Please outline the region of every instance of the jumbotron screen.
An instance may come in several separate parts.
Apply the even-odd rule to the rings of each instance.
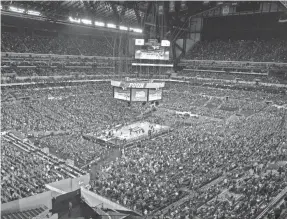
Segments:
[[[162,98],[162,89],[157,89],[159,90],[154,89],[150,89],[149,92],[149,101],[161,100]]]
[[[136,39],[135,42],[135,59],[155,60],[169,60],[170,46],[170,42],[166,40],[163,40],[160,42],[159,43],[157,39],[151,39],[146,42],[144,39]]]
[[[114,98],[117,99],[123,100],[130,101],[130,90],[128,89],[125,90],[119,87],[114,87]]]
[[[148,96],[147,98],[148,92],[148,90],[146,89],[132,89],[132,97],[131,101],[134,102],[141,101],[139,102],[144,102],[148,101]]]
[[[114,87],[114,98],[116,99],[134,102],[143,102],[161,100],[162,98],[162,89],[157,89],[135,88],[131,88],[123,89],[120,87]]]

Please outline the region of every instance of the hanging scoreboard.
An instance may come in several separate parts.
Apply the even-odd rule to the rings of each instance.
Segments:
[[[165,87],[165,83],[163,82],[140,81],[139,81],[111,81],[111,85],[113,86],[113,97],[116,99],[132,102],[145,102],[161,100],[162,99],[163,89],[164,85]]]

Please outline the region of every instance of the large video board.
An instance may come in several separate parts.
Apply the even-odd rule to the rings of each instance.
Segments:
[[[130,89],[127,89],[125,90],[120,87],[114,87],[114,98],[117,99],[123,100],[130,101]]]
[[[132,89],[132,96],[131,100],[132,102],[135,101],[141,101],[146,102],[148,100],[147,95],[148,94],[147,89]]]
[[[155,39],[151,39],[146,42],[145,41],[144,39],[136,39],[135,52],[135,59],[155,60],[169,60],[169,56],[170,50],[169,41],[164,40],[166,41],[159,42]]]
[[[149,92],[149,101],[161,100],[162,98],[162,89],[157,89],[159,90],[154,89],[150,89]]]

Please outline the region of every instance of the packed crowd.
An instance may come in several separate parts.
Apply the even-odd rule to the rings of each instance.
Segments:
[[[118,104],[113,100],[109,83],[98,83],[93,85],[68,87],[55,89],[23,90],[16,90],[8,95],[14,97],[14,102],[3,102],[2,114],[1,119],[3,130],[17,130],[34,137],[37,143],[40,148],[48,147],[52,153],[56,154],[61,158],[66,159],[68,158],[73,160],[76,166],[81,167],[98,158],[105,154],[105,149],[83,138],[82,134],[101,130],[117,124],[123,123],[136,117],[140,112],[138,108],[129,109],[126,104]],[[29,101],[24,97],[30,97]]]
[[[1,52],[15,52],[24,53],[22,52],[45,54],[76,55],[89,55],[107,57],[118,56],[118,54],[113,54],[113,40],[104,36],[95,38],[91,37],[58,35],[59,36],[38,36],[40,35],[27,36],[9,32],[3,32],[1,40],[2,41],[1,48]],[[251,62],[255,61],[262,62],[286,62],[287,58],[286,41],[274,39],[267,41],[246,41],[242,40],[234,41],[224,41],[220,40],[212,41],[202,41],[197,43],[187,54],[185,59],[208,60],[246,61]],[[57,58],[53,59],[40,59],[36,61],[29,61],[27,57],[26,59],[11,63],[1,64],[6,66],[1,72],[8,76],[1,81],[4,83],[18,82],[19,80],[15,78],[14,73],[17,77],[31,77],[31,81],[37,81],[38,76],[82,76],[86,79],[91,77],[84,77],[91,74],[93,78],[95,75],[116,74],[115,67],[119,67],[119,63],[116,64],[112,59],[106,60],[93,60],[81,58],[71,58],[61,61]],[[198,68],[193,63],[194,71],[188,71],[180,72],[180,75],[189,76],[196,76],[206,78],[212,78],[230,80],[238,79],[248,81],[261,80],[262,82],[281,83],[286,83],[286,75],[282,74],[278,77],[267,75],[244,74],[245,71],[253,73],[253,67],[247,65],[243,67],[244,73],[230,74],[232,73],[217,73],[196,71]],[[143,75],[146,77],[159,77],[160,74],[164,77],[168,77],[169,68],[139,67],[131,67],[130,63],[122,64],[120,72],[132,73],[138,76]],[[269,66],[266,68],[256,68],[255,72],[265,74],[275,67]],[[18,65],[29,66],[37,66],[32,68],[14,67]],[[243,71],[237,65],[232,71]],[[120,56],[126,56],[127,52],[120,54]],[[207,69],[199,67],[200,70]],[[123,42],[127,43],[127,39]],[[215,64],[209,67],[214,67]]]
[[[231,159],[232,160],[236,159],[235,163],[237,172],[234,180],[234,174],[225,176],[221,186],[218,192],[209,197],[210,191],[206,190],[193,191],[202,195],[200,199],[197,195],[189,201],[170,210],[166,215],[172,218],[179,218],[183,215],[190,215],[192,218],[196,216],[200,218],[255,218],[271,201],[277,195],[287,186],[286,181],[287,174],[284,171],[284,165],[278,168],[270,167],[274,163],[278,163],[283,160],[286,160],[286,154],[282,153],[280,146],[285,141],[286,131],[286,124],[282,127],[280,127],[284,118],[280,118],[281,114],[277,112],[273,115],[268,114],[271,112],[263,112],[258,115],[251,116],[245,125],[248,129],[241,127],[237,127],[236,131],[242,129],[234,139],[237,143],[230,143],[224,151],[230,151],[226,154],[235,153]],[[228,140],[225,136],[225,141],[230,141],[234,136],[234,132],[232,138]],[[268,116],[269,121],[264,119]],[[246,134],[247,131],[251,134]],[[250,149],[249,143],[252,147]],[[254,137],[251,137],[252,133]]]
[[[3,76],[10,77],[10,79],[12,75],[16,75],[18,79],[19,81],[20,79],[26,77],[27,79],[34,80],[32,79],[37,78],[40,76],[48,77],[52,77],[57,76],[55,77],[64,76],[78,76],[79,78],[84,77],[88,78],[91,76],[96,76],[113,75],[114,71],[112,67],[111,68],[97,69],[72,69],[74,70],[66,69],[61,69],[61,70],[50,68],[25,68],[7,69],[3,69],[1,73],[2,73]]]
[[[80,77],[100,75],[110,75],[115,73],[114,66],[118,61],[105,57],[101,58],[94,57],[89,59],[81,56],[72,58],[63,56],[53,57],[55,56],[47,57],[36,56],[31,57],[23,56],[9,56],[3,57],[1,64],[1,75],[5,77],[12,77],[16,76],[19,80],[23,77],[28,77],[32,80],[39,76],[43,77],[58,76],[56,77],[65,76],[78,76]]]
[[[107,148],[101,146],[90,141],[86,140],[79,134],[74,134],[72,135],[67,135],[47,136],[40,139],[38,143],[40,147],[48,147],[50,153],[55,154],[59,157],[65,160],[69,159],[73,161],[74,165],[78,167],[84,167],[89,165],[93,161],[97,160],[107,152]]]
[[[221,40],[209,41],[201,41],[196,44],[187,54],[185,58],[187,59],[206,60],[214,60],[237,61],[242,61],[265,62],[287,62],[287,40],[274,39],[272,40],[255,40],[257,41],[249,40],[235,40],[225,41]]]
[[[95,192],[107,197],[146,215],[155,213],[172,203],[193,193],[197,194],[188,202],[162,214],[174,218],[189,215],[196,215],[203,218],[210,218],[209,211],[219,216],[237,214],[240,209],[246,209],[241,213],[243,218],[252,218],[259,213],[252,210],[257,205],[264,206],[286,186],[286,171],[279,175],[271,176],[265,171],[270,162],[279,160],[286,161],[286,157],[279,156],[277,146],[283,144],[287,129],[284,115],[285,111],[266,104],[266,101],[271,101],[275,104],[286,104],[286,96],[280,93],[276,94],[262,91],[247,91],[211,88],[174,83],[167,83],[163,102],[159,108],[182,111],[188,111],[207,117],[203,120],[190,120],[191,126],[185,126],[183,120],[170,115],[153,114],[147,119],[172,126],[175,130],[165,136],[143,142],[125,152],[125,156],[113,161],[104,162],[101,168],[103,174],[99,174],[97,179],[91,182]],[[32,137],[32,141],[37,142],[38,148],[48,147],[52,153],[64,159],[72,159],[77,166],[81,167],[102,156],[109,149],[85,140],[81,134],[100,131],[116,125],[130,122],[136,119],[143,109],[138,105],[128,107],[128,104],[113,100],[109,83],[104,82],[93,84],[49,89],[37,88],[15,89],[7,90],[1,95],[14,95],[14,101],[2,102],[1,115],[2,130],[18,130]],[[227,190],[234,197],[241,196],[230,203],[216,197]],[[263,164],[262,170],[256,172],[259,178],[252,175],[248,176],[247,171],[254,163],[259,163],[254,167]],[[273,182],[272,187],[265,186],[263,191],[249,187],[254,182],[264,185],[269,182]],[[227,177],[217,184],[204,188],[208,183],[217,178],[223,176]],[[9,154],[11,149],[5,146],[1,153]],[[248,197],[248,193],[254,193],[253,197]],[[196,206],[194,210],[189,207]],[[37,163],[40,158],[35,158]],[[254,205],[253,200],[258,200]],[[58,132],[64,132],[61,136]]]
[[[282,118],[282,112],[270,112],[268,111],[252,117],[247,121],[238,122],[238,121],[228,123],[228,128],[226,124],[196,124],[196,126],[185,128],[179,128],[168,136],[154,140],[145,142],[138,147],[128,151],[123,158],[112,164],[105,171],[106,175],[100,175],[98,180],[95,181],[95,188],[98,193],[112,198],[118,200],[134,209],[140,210],[145,214],[149,214],[156,210],[168,205],[182,197],[185,193],[182,187],[187,187],[191,191],[196,191],[210,181],[235,168],[241,168],[238,175],[244,173],[243,168],[251,166],[256,162],[266,162],[280,159],[280,155],[275,148],[270,152],[271,148],[283,142],[287,131],[287,125],[285,124],[281,131],[267,142],[263,142],[270,133],[277,131],[278,127],[286,117]],[[270,199],[282,190],[286,186],[286,179],[287,175],[285,173],[278,178],[263,178],[262,182],[267,183],[273,180],[275,185],[268,190],[263,194],[256,194],[257,190],[253,191],[257,196],[253,197],[263,201],[263,197],[268,194]],[[229,177],[224,185],[204,191],[199,191],[199,196],[195,197],[193,202],[190,206],[200,206],[224,190],[229,188]],[[237,186],[237,193],[242,188],[247,195],[249,182],[245,188],[245,184]],[[250,207],[241,213],[246,214],[246,218],[250,218],[248,214],[251,209]],[[181,215],[182,210],[180,207],[177,212]],[[176,218],[174,214],[170,213],[171,218]],[[266,129],[262,129],[263,120]],[[248,200],[243,199],[241,204]],[[202,216],[200,210],[197,214]],[[286,160],[286,156],[282,158]]]
[[[60,166],[38,155],[34,152],[24,150],[16,146],[10,141],[6,139],[5,140],[1,137],[1,195],[1,202],[7,202],[21,198],[27,197],[39,193],[46,191],[45,184],[64,179],[70,176],[62,170]]]
[[[196,78],[200,79],[201,78],[213,80],[223,80],[238,81],[242,81],[253,82],[257,81],[265,83],[283,84],[287,84],[287,78],[283,73],[281,77],[277,77],[259,73],[258,74],[252,73],[254,74],[246,73],[224,73],[220,72],[204,71],[199,71],[195,69],[193,70],[186,70],[179,72],[178,77]]]
[[[167,218],[180,218],[221,219],[230,218],[255,219],[275,197],[287,188],[287,168],[286,137],[287,133],[286,108],[277,108],[271,104],[283,105],[287,103],[286,94],[278,92],[268,93],[264,89],[252,91],[232,89],[232,84],[226,90],[189,84],[167,83],[163,101],[156,112],[149,115],[145,120],[169,126],[174,130],[163,136],[136,143],[121,156],[114,160],[107,159],[111,148],[100,145],[83,137],[87,133],[97,133],[120,124],[132,123],[149,108],[140,104],[128,104],[113,99],[110,84],[105,82],[93,84],[58,87],[10,88],[2,91],[1,126],[3,131],[15,130],[21,132],[30,139],[39,150],[48,148],[50,153],[64,160],[70,160],[79,168],[89,168],[92,162],[102,160],[90,183],[95,192],[145,215],[155,215]],[[1,203],[33,195],[45,191],[45,184],[70,177],[67,171],[58,163],[46,158],[34,150],[25,150],[12,141],[1,138]],[[128,56],[128,51],[124,49],[119,54],[115,53],[117,44],[112,37],[73,36],[67,35],[43,36],[35,34],[31,36],[15,33],[1,32],[1,52],[113,57]],[[13,77],[10,81],[15,81],[14,75],[29,77],[33,76],[100,75],[115,73],[114,67],[120,65],[111,59],[90,59],[82,57],[60,59],[56,56],[46,57],[17,57],[13,59],[7,55],[1,67],[1,75],[12,73]],[[267,41],[260,40],[254,41],[225,41],[219,40],[198,42],[186,55],[185,59],[266,62],[287,62],[287,40],[274,40]],[[179,76],[194,76],[214,79],[241,80],[253,81],[259,79],[264,82],[284,83],[283,81],[264,75],[256,75],[184,71]],[[170,68],[136,67],[125,67],[121,62],[121,67],[129,72],[151,76],[166,73]],[[201,119],[180,118],[170,111],[186,111],[199,115]],[[253,68],[246,66],[239,66],[248,71]],[[258,73],[266,73],[269,68],[264,68]],[[122,44],[128,44],[128,40],[123,40]],[[269,219],[276,218],[268,215]],[[180,204],[170,206],[176,202]]]
[[[95,38],[65,35],[53,36],[41,36],[35,35],[31,36],[25,35],[19,35],[18,33],[6,32],[1,32],[1,51],[4,52],[30,53],[47,54],[72,55],[102,56],[110,57],[113,56],[113,48],[114,44],[112,38],[108,38],[104,36]]]

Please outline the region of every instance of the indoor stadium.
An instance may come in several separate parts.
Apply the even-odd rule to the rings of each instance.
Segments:
[[[47,1],[1,1],[1,219],[203,219],[287,219],[287,1],[89,1],[83,0]]]

